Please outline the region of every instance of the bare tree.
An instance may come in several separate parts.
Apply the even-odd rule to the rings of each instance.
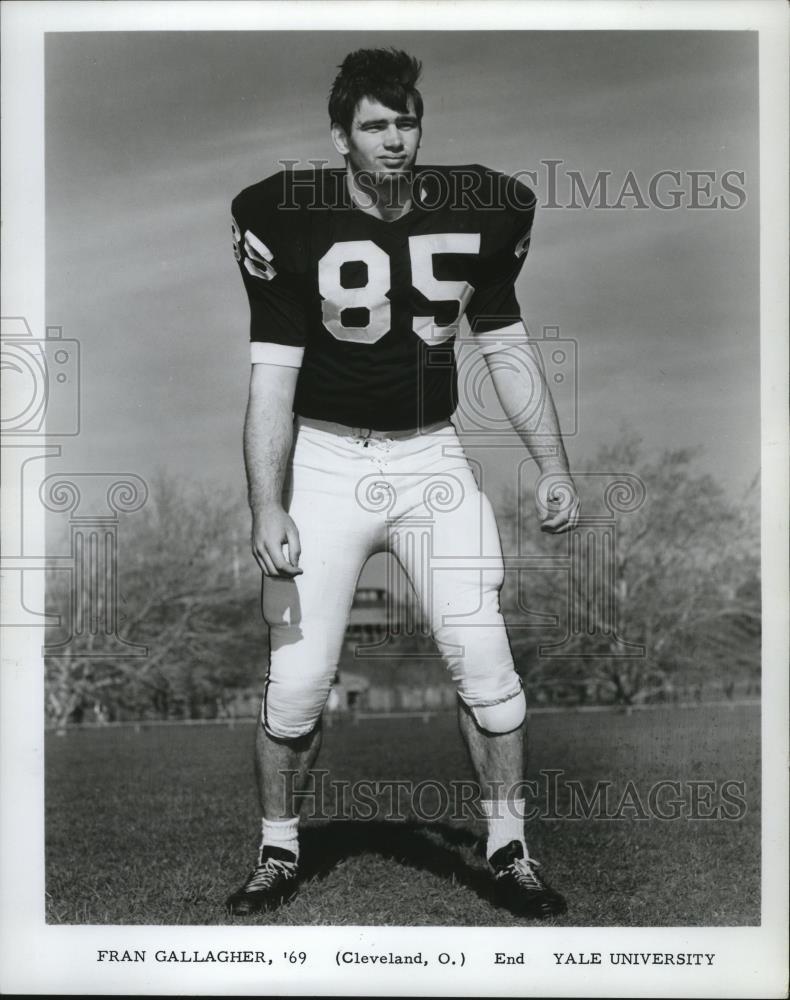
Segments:
[[[124,518],[119,526],[117,634],[130,646],[126,657],[110,646],[102,629],[82,630],[80,641],[58,649],[57,642],[64,636],[55,629],[48,639],[49,655],[45,656],[47,715],[55,725],[89,716],[190,716],[218,697],[236,668],[226,657],[238,638],[224,606],[243,597],[254,598],[258,580],[253,572],[245,572],[247,547],[241,543],[247,515],[242,500],[219,492],[189,488],[161,474],[150,486],[150,501],[142,511]],[[109,587],[91,588],[54,569],[49,575],[48,606],[62,614],[70,605],[72,613],[64,615],[66,628],[82,615],[104,616]]]
[[[530,607],[559,614],[564,624],[572,602],[585,602],[585,612],[594,628],[571,639],[564,647],[568,659],[542,660],[536,653],[537,643],[549,641],[556,630],[538,629],[519,644],[531,663],[531,684],[570,686],[579,697],[593,696],[627,704],[654,697],[670,697],[679,689],[692,690],[715,684],[731,694],[736,680],[759,676],[760,640],[759,560],[759,516],[756,480],[739,503],[731,500],[711,476],[700,469],[700,450],[684,448],[666,450],[657,456],[647,457],[638,439],[624,432],[612,446],[602,449],[580,473],[579,482],[585,502],[585,489],[606,473],[636,475],[644,487],[644,501],[634,510],[617,515],[612,574],[596,583],[613,591],[604,602],[582,585],[594,570],[583,557],[568,591],[563,573],[537,573],[529,579]],[[538,553],[556,552],[564,541],[543,536],[527,523],[518,525]],[[600,607],[616,607],[616,635],[600,619]],[[513,539],[516,525],[505,518],[507,537]],[[513,582],[504,604],[514,606]],[[633,645],[644,647],[644,655],[633,655]]]

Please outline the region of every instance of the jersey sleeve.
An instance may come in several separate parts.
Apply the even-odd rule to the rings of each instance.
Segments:
[[[483,353],[490,353],[524,341],[527,336],[515,292],[515,283],[521,271],[529,248],[535,211],[536,197],[530,189],[515,179],[502,176],[498,203],[496,209],[486,212],[485,240],[478,283],[465,311],[474,339],[478,342]]]
[[[302,214],[293,208],[289,211],[279,207],[278,190],[283,187],[277,176],[245,190],[232,201],[232,227],[234,252],[249,301],[251,357],[252,363],[268,363],[300,367],[306,341],[305,255],[300,223]]]

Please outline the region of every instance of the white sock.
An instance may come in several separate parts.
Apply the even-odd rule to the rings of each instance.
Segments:
[[[299,818],[280,820],[268,820],[264,817],[261,824],[261,851],[266,847],[275,847],[292,852],[298,860],[299,853],[298,830]]]
[[[498,850],[515,840],[520,842],[524,850],[524,857],[530,857],[526,844],[524,830],[525,798],[517,800],[481,800],[481,806],[487,821],[488,833],[486,855],[488,859]]]

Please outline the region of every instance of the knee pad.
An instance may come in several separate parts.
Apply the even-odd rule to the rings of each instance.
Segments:
[[[469,706],[476,723],[484,731],[497,734],[506,734],[519,728],[526,718],[526,699],[522,688],[515,695],[505,700],[488,705]]]
[[[261,721],[267,733],[275,738],[293,740],[309,734],[314,730],[321,716],[328,692],[324,693],[319,697],[300,699],[298,703],[278,696],[277,688],[272,688],[267,684],[261,707]]]
[[[286,662],[281,662],[278,654],[273,652],[273,660],[266,683],[261,709],[261,720],[268,735],[283,739],[295,739],[306,735],[313,731],[319,721],[327,699],[335,671],[334,665],[323,665],[316,669],[308,669],[302,657],[292,659],[288,657]]]
[[[522,682],[514,666],[504,627],[495,628],[458,630],[455,650],[445,641],[444,650],[450,674],[456,685],[459,696],[470,711],[479,727],[488,732],[502,734],[515,730],[522,724],[526,715],[526,703]],[[443,639],[450,639],[449,630],[445,630]]]

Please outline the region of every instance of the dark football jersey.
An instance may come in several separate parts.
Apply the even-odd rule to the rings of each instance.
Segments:
[[[281,172],[241,192],[232,202],[234,249],[250,302],[252,361],[301,365],[293,408],[298,415],[380,430],[416,428],[450,417],[458,402],[453,342],[464,314],[474,336],[500,330],[506,338],[525,334],[513,288],[528,249],[535,204],[534,193],[517,180],[480,166],[414,168],[412,209],[394,221],[384,221],[354,206],[347,189],[344,169]],[[484,350],[499,346],[486,336]]]

